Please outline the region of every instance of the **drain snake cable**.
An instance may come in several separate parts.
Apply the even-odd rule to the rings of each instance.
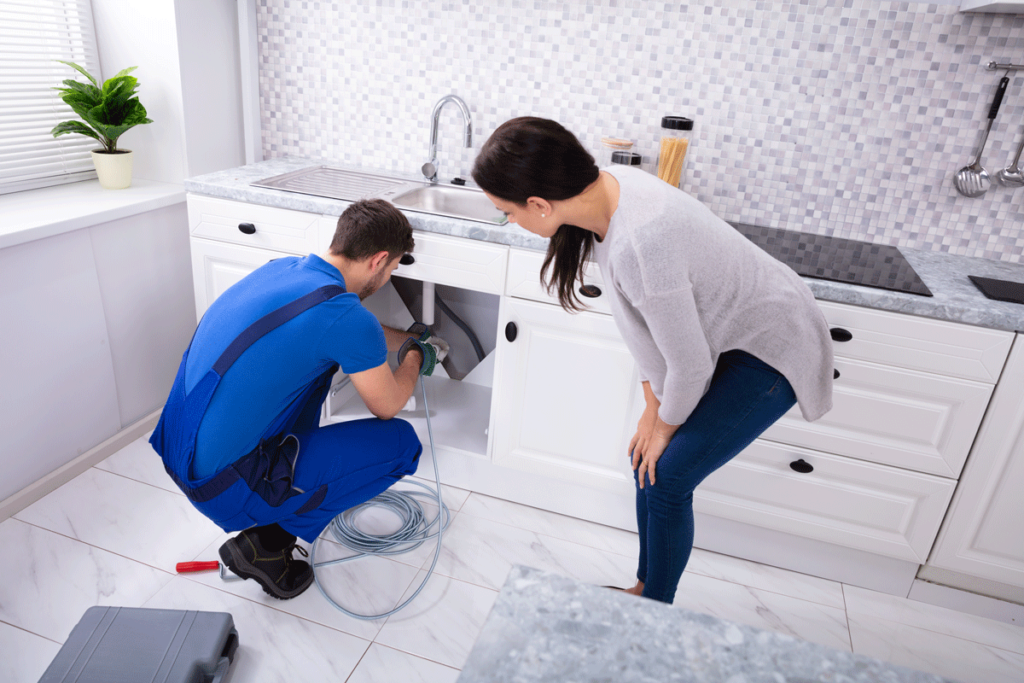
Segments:
[[[407,481],[426,490],[426,493],[418,491],[397,491],[387,490],[375,497],[336,516],[324,531],[329,530],[338,544],[357,552],[354,556],[320,562],[316,562],[317,548],[324,534],[319,535],[312,545],[310,559],[317,587],[328,602],[342,613],[359,620],[376,620],[395,614],[412,602],[422,591],[433,574],[440,555],[443,531],[447,528],[451,518],[449,510],[442,500],[439,474],[425,387],[422,376],[419,382],[423,399],[435,478],[436,489],[417,481]],[[409,598],[389,611],[374,616],[355,613],[339,605],[326,591],[320,581],[318,569],[371,556],[387,557],[412,551],[436,536],[437,542],[432,563],[421,584]],[[354,523],[359,514],[372,507],[380,507],[391,511],[403,521],[398,530],[386,535],[369,534],[358,529]],[[434,519],[429,522],[417,497],[437,504],[438,510]]]

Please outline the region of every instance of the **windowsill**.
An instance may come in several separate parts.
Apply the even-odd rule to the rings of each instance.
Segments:
[[[0,249],[76,230],[161,208],[185,201],[185,191],[182,185],[134,179],[130,187],[122,190],[105,190],[96,179],[69,184],[0,195]]]

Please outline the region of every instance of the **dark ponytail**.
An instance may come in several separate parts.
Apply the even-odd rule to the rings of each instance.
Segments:
[[[496,130],[483,146],[475,162],[472,174],[474,180],[481,188],[500,199],[524,206],[530,197],[539,197],[553,202],[576,197],[599,178],[599,171],[592,157],[573,134],[555,121],[533,117],[521,117],[507,121]],[[572,225],[562,224],[551,239],[541,271],[541,279],[550,293],[555,289],[560,303],[567,311],[577,311],[586,308],[576,294],[575,283],[582,280],[583,271],[593,249],[595,233]],[[551,267],[551,278],[547,279],[548,268]]]

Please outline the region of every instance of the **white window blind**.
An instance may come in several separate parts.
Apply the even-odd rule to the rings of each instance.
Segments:
[[[95,177],[90,151],[100,146],[95,139],[76,134],[67,134],[55,139],[49,131],[60,122],[80,119],[60,98],[60,93],[52,88],[61,85],[64,79],[87,80],[75,70],[54,60],[70,61],[81,65],[100,82],[99,62],[90,0],[0,0],[0,194]]]

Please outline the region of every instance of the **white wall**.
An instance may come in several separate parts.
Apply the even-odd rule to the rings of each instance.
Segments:
[[[139,97],[154,122],[128,131],[121,140],[121,145],[134,151],[134,176],[139,178],[180,184],[188,177],[245,164],[242,128],[241,93],[236,5],[234,0],[92,0],[103,78],[107,78],[125,67],[138,65]]]
[[[187,167],[187,176],[194,176],[243,165],[245,160],[237,10],[235,0],[175,0],[178,51],[183,101]]]
[[[134,177],[156,181],[180,184],[187,175],[182,84],[179,65],[174,0],[92,0],[102,74],[104,79],[129,66],[139,66],[134,74],[139,80],[138,96],[154,123],[136,127],[125,133],[118,145],[133,150]]]

